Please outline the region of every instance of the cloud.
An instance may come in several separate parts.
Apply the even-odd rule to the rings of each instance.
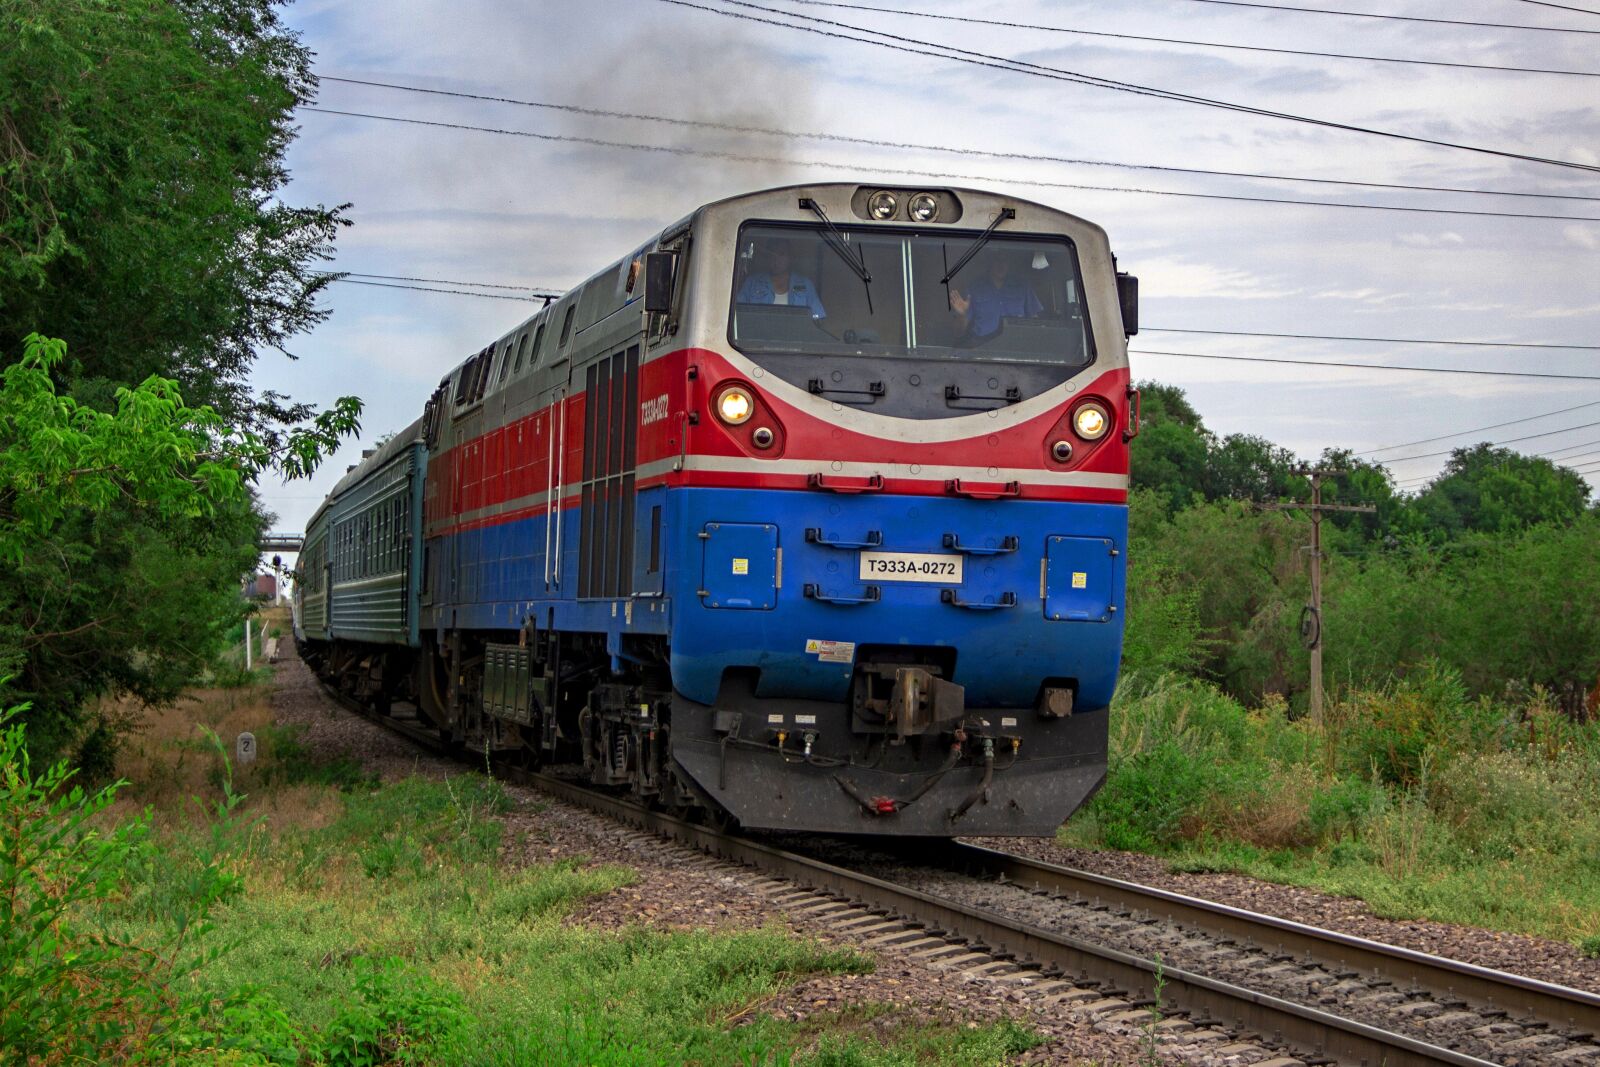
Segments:
[[[1265,279],[1247,270],[1173,258],[1152,258],[1139,261],[1138,268],[1143,293],[1164,298],[1190,298],[1205,297],[1244,300],[1262,300],[1288,297],[1298,294],[1302,290]]]
[[[1423,233],[1417,232],[1398,234],[1394,238],[1397,243],[1410,248],[1429,248],[1456,247],[1466,244],[1466,239],[1460,234],[1450,230],[1438,233]]]
[[[323,83],[323,107],[773,157],[767,165],[632,151],[308,114],[290,156],[289,203],[353,201],[356,226],[340,236],[337,269],[563,287],[586,277],[701,203],[771,184],[871,176],[867,165],[990,174],[988,185],[1076,213],[1105,227],[1124,268],[1141,276],[1151,327],[1588,343],[1600,308],[1594,266],[1600,227],[1592,223],[1393,214],[1027,186],[1022,179],[1295,199],[1488,208],[1491,198],[1315,186],[833,145]],[[283,15],[317,53],[319,72],[598,108],[936,145],[1265,174],[1586,195],[1585,185],[1556,169],[1093,88],[746,23],[642,0],[625,5],[464,0],[391,0],[378,11],[333,0],[302,0]],[[1070,38],[884,16],[869,23],[886,30],[1261,107],[1595,164],[1600,118],[1585,81],[1117,42],[1067,44]],[[1397,424],[1417,438],[1493,421],[1508,394],[1553,409],[1570,383],[1151,358],[1137,368],[1184,386],[1219,432],[1259,433],[1312,456],[1328,443],[1367,447],[1395,440]],[[292,343],[300,362],[264,357],[254,380],[314,403],[357,392],[367,400],[368,439],[414,419],[438,374],[527,314],[513,303],[339,284],[326,293],[333,319]],[[1117,32],[1303,49],[1313,21],[1320,51],[1371,53],[1371,26],[1355,21],[1199,5],[1115,5],[1082,0],[1011,0],[1002,18]],[[1208,349],[1223,354],[1444,365],[1436,349],[1228,337]],[[1584,41],[1533,33],[1460,41],[1456,59],[1580,69],[1590,61]],[[1436,45],[1434,28],[1396,24],[1384,32],[1393,55],[1420,55]],[[320,482],[287,490],[278,508],[289,525],[310,512]],[[929,0],[927,10],[972,15],[971,1]],[[832,170],[809,165],[816,159],[857,162]]]
[[[1600,250],[1600,229],[1580,224],[1574,224],[1564,228],[1562,232],[1564,238],[1570,243],[1580,248],[1591,251]]]

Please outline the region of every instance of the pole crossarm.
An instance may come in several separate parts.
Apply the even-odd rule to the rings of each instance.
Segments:
[[[1356,505],[1316,503],[1284,502],[1282,503],[1265,503],[1256,505],[1259,509],[1266,510],[1295,511],[1305,511],[1314,509],[1318,511],[1329,512],[1374,513],[1378,510],[1375,505]]]

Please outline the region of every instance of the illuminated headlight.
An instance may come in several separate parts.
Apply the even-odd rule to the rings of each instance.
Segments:
[[[898,208],[898,201],[896,196],[888,191],[881,191],[872,195],[869,201],[869,212],[872,218],[879,220],[886,220],[894,217]]]
[[[912,221],[921,223],[932,222],[937,218],[939,207],[937,199],[932,194],[920,193],[913,196],[908,203],[908,214]]]
[[[1073,420],[1074,429],[1080,437],[1087,441],[1097,440],[1105,435],[1110,425],[1109,415],[1104,407],[1097,403],[1091,402],[1083,405],[1074,413]]]
[[[748,391],[741,387],[734,386],[721,391],[715,402],[715,409],[720,419],[731,425],[737,425],[746,422],[754,412],[753,400]]]

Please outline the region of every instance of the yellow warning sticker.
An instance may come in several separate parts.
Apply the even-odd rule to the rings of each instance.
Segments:
[[[1086,572],[1072,572],[1072,589],[1085,589],[1087,585],[1087,576]]]
[[[749,562],[748,558],[736,558],[732,558],[732,573],[735,575],[748,575],[749,571]]]
[[[807,639],[805,643],[805,653],[818,656],[820,662],[849,663],[853,661],[856,646],[854,642],[816,639]]]

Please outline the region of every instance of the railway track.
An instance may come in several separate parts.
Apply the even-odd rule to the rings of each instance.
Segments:
[[[729,834],[555,776],[497,764],[495,773],[626,824],[775,878],[774,902],[783,909],[823,916],[842,929],[868,930],[876,941],[995,978],[1009,979],[1123,1022],[1143,1017],[1151,1027],[1183,1017],[1187,1023],[1280,1051],[1273,1062],[1401,1067],[1424,1065],[1546,1064],[1600,1067],[1600,996],[1060,866],[966,842],[940,842],[933,857],[843,844],[844,861]],[[437,753],[450,748],[411,721],[378,715],[324,686],[340,705]]]

